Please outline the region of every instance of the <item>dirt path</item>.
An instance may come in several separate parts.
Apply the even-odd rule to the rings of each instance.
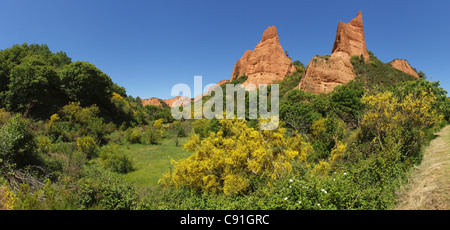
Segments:
[[[450,125],[440,131],[435,139],[431,141],[430,145],[426,147],[423,160],[421,164],[413,169],[409,177],[409,182],[399,190],[398,195],[399,199],[396,209],[407,210],[450,210]]]

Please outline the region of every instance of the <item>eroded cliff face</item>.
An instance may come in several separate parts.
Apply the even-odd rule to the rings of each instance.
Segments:
[[[335,41],[333,46],[332,53],[342,52],[347,53],[350,57],[354,55],[360,56],[362,54],[367,61],[369,57],[366,45],[364,31],[362,16],[361,10],[359,11],[356,17],[347,24],[343,23],[344,22],[339,22],[337,29]]]
[[[160,107],[163,107],[163,103],[165,103],[167,106],[172,107],[173,103],[179,99],[181,99],[182,102],[189,103],[191,102],[191,98],[188,97],[178,96],[173,98],[167,99],[161,99],[153,97],[154,98],[146,99],[141,99],[142,105],[144,106],[148,105],[152,105]]]
[[[353,66],[350,61],[351,56],[346,53],[342,52],[337,52],[326,58],[322,57],[314,57],[307,66],[305,76],[301,80],[299,84],[299,89],[306,91],[311,92],[318,94],[323,93],[328,93],[332,91],[336,86],[344,84],[354,79],[356,75],[353,71]]]
[[[278,33],[274,25],[267,28],[263,35],[261,40],[254,50],[247,50],[242,57],[235,64],[231,78],[233,80],[245,74],[249,77],[243,85],[252,84],[258,85],[261,84],[269,84],[283,79],[287,76],[294,73],[296,70],[292,63],[291,59],[286,56],[279,40]]]
[[[336,86],[344,84],[357,77],[353,71],[353,66],[350,61],[352,55],[363,55],[366,60],[369,58],[365,40],[362,16],[361,10],[359,11],[356,18],[353,19],[347,24],[340,21],[337,28],[336,37],[332,50],[332,54],[330,55],[319,57],[313,57],[307,66],[305,75],[300,82],[298,88],[307,91],[315,93],[330,93]]]
[[[417,72],[412,68],[406,60],[400,59],[396,59],[391,62],[392,67],[397,69],[405,73],[413,76],[417,78],[419,78],[419,76]]]
[[[163,106],[162,101],[161,99],[153,97],[154,98],[145,99],[141,99],[141,102],[143,106],[150,105],[158,106],[161,107]]]

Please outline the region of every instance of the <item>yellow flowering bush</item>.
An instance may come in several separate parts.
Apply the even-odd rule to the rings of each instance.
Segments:
[[[13,210],[14,204],[16,200],[16,197],[14,193],[12,193],[6,185],[0,185],[0,210]]]
[[[11,115],[7,112],[6,112],[4,108],[0,108],[0,126],[5,123],[6,123],[7,120],[10,116]]]
[[[90,158],[94,157],[97,153],[97,145],[93,138],[89,136],[87,136],[85,137],[76,138],[78,139],[76,141],[79,152],[85,153],[88,158]]]
[[[306,142],[302,136],[298,135],[288,138],[284,137],[285,129],[281,128],[271,131],[260,131],[248,127],[245,120],[221,120],[221,129],[216,133],[212,133],[206,138],[202,140],[195,133],[184,147],[189,151],[196,151],[189,158],[176,161],[172,160],[173,170],[165,174],[159,183],[165,185],[171,185],[176,187],[185,186],[204,191],[214,193],[218,193],[222,192],[229,195],[242,193],[248,189],[253,179],[275,179],[280,178],[292,171],[292,167],[291,163],[295,160],[305,163],[308,152],[312,150],[310,144]]]
[[[159,134],[160,138],[164,137],[164,134],[163,119],[162,118],[155,120],[153,123],[153,128],[157,129],[155,131]]]
[[[122,96],[115,92],[113,92],[113,96],[111,98],[111,102],[113,103],[117,110],[121,112],[123,116],[125,116],[132,117],[136,115],[136,112],[127,100],[125,100]]]
[[[420,150],[425,138],[424,130],[432,127],[441,121],[443,116],[436,111],[433,107],[436,102],[436,96],[431,92],[425,90],[417,94],[408,94],[400,101],[392,92],[388,91],[374,95],[367,95],[362,98],[362,101],[365,105],[367,110],[361,122],[362,137],[363,141],[367,141],[372,143],[372,145],[378,145],[383,151],[387,143],[394,141],[400,144],[400,151],[403,157],[413,156],[414,161],[420,160]]]
[[[414,96],[412,93],[406,96],[403,101],[399,101],[396,97],[394,97],[392,92],[388,91],[383,93],[363,97],[361,101],[369,108],[362,120],[362,126],[371,131],[378,140],[382,139],[383,134],[397,132],[404,128],[414,127],[423,128],[429,127],[438,122],[442,119],[442,115],[438,115],[436,111],[432,107],[435,102],[436,98],[433,94],[423,91],[420,97]]]

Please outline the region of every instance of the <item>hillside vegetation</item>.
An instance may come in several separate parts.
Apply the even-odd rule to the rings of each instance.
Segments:
[[[73,62],[64,52],[52,53],[46,45],[32,45],[22,44],[0,52],[0,209],[110,209],[114,210],[145,209],[386,209],[396,207],[396,192],[406,180],[409,170],[422,162],[424,147],[434,138],[433,134],[446,125],[450,116],[450,103],[446,92],[435,82],[413,78],[380,61],[372,54],[369,61],[353,56],[352,62],[358,77],[349,83],[336,87],[330,94],[312,94],[295,88],[304,73],[304,65],[294,61],[297,72],[280,82],[280,127],[272,131],[260,131],[259,126],[260,120],[240,119],[227,120],[205,119],[174,121],[168,108],[141,105],[140,99],[128,96],[124,88],[115,84],[110,77],[88,62]],[[234,80],[232,85],[246,81],[244,76]]]

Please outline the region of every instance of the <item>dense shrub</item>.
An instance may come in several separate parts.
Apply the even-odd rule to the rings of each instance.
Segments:
[[[364,115],[361,126],[361,140],[365,142],[372,142],[379,145],[382,150],[386,142],[391,138],[402,144],[400,149],[403,158],[411,160],[416,163],[420,162],[421,158],[420,153],[420,149],[425,140],[423,129],[430,128],[441,121],[443,117],[433,108],[436,98],[432,92],[423,91],[418,95],[408,94],[401,100],[394,96],[392,92],[388,91],[383,93],[363,97],[362,101],[366,105],[367,111]]]
[[[196,151],[191,157],[177,162],[173,161],[172,162],[174,168],[172,173],[168,173],[160,180],[160,184],[182,187],[186,186],[197,190],[230,195],[246,192],[255,179],[278,179],[292,170],[291,162],[295,160],[302,161],[306,160],[307,153],[311,150],[311,146],[299,135],[286,139],[283,135],[285,129],[279,129],[276,131],[257,131],[247,126],[245,121],[241,121],[236,120],[221,120],[221,130],[217,133],[212,133],[206,138],[202,140],[195,133],[185,147],[189,151]]]
[[[131,160],[122,152],[119,150],[119,146],[117,145],[108,145],[103,147],[100,153],[100,159],[101,163],[104,168],[112,170],[113,172],[122,173],[127,173],[133,171],[133,164]]]
[[[96,143],[93,138],[89,136],[84,136],[86,137],[77,138],[76,143],[77,143],[78,151],[84,153],[88,159],[92,159],[92,158],[97,156],[98,152],[98,147]]]
[[[83,209],[94,209],[117,210],[127,210],[134,209],[137,203],[137,196],[135,191],[131,185],[116,175],[100,170],[91,168],[83,171],[83,177],[78,182],[75,201],[77,202],[77,206]]]
[[[370,60],[366,61],[359,56],[352,56],[351,59],[356,76],[355,81],[360,83],[364,88],[372,90],[378,87],[389,87],[395,84],[400,82],[411,81],[416,80],[416,78],[392,67],[390,63],[384,63],[377,59],[377,57],[373,55],[373,53],[369,52],[370,56]]]
[[[16,200],[16,195],[4,184],[2,185],[0,185],[0,210],[11,210],[14,208],[14,204]]]
[[[30,121],[17,114],[10,118],[0,129],[0,163],[3,167],[10,166],[15,167],[13,166],[22,167],[31,164],[35,164],[39,162],[39,159],[36,153],[37,146],[34,133],[30,129]]]
[[[315,121],[311,127],[311,131],[310,135],[312,144],[316,151],[314,155],[309,156],[309,160],[316,161],[322,158],[326,158],[330,155],[331,151],[339,142],[343,140],[346,131],[345,127],[345,123],[341,120],[337,118],[331,117],[327,117],[329,118],[324,118],[320,120]]]
[[[330,96],[330,100],[331,106],[334,112],[342,119],[348,124],[355,126],[357,125],[361,115],[363,107],[363,103],[361,101],[362,96],[364,95],[365,91],[361,84],[355,81],[351,81],[344,85],[338,86],[334,89]]]
[[[287,93],[286,97],[281,101],[280,106],[280,119],[289,127],[304,134],[309,133],[312,124],[317,120],[321,119],[322,117],[321,113],[320,113],[314,109],[318,107],[315,106],[313,101],[318,97],[311,93],[302,91],[302,90],[295,89]]]
[[[157,128],[153,126],[147,126],[142,128],[144,129],[141,131],[140,140],[139,142],[143,144],[150,145],[152,145],[159,144],[164,134],[163,130]]]
[[[44,186],[39,187],[38,189],[34,190],[27,184],[21,184],[20,190],[17,193],[17,199],[13,209],[24,210],[61,210],[74,209],[73,201],[71,195],[69,191],[63,187],[53,183],[48,179]]]

